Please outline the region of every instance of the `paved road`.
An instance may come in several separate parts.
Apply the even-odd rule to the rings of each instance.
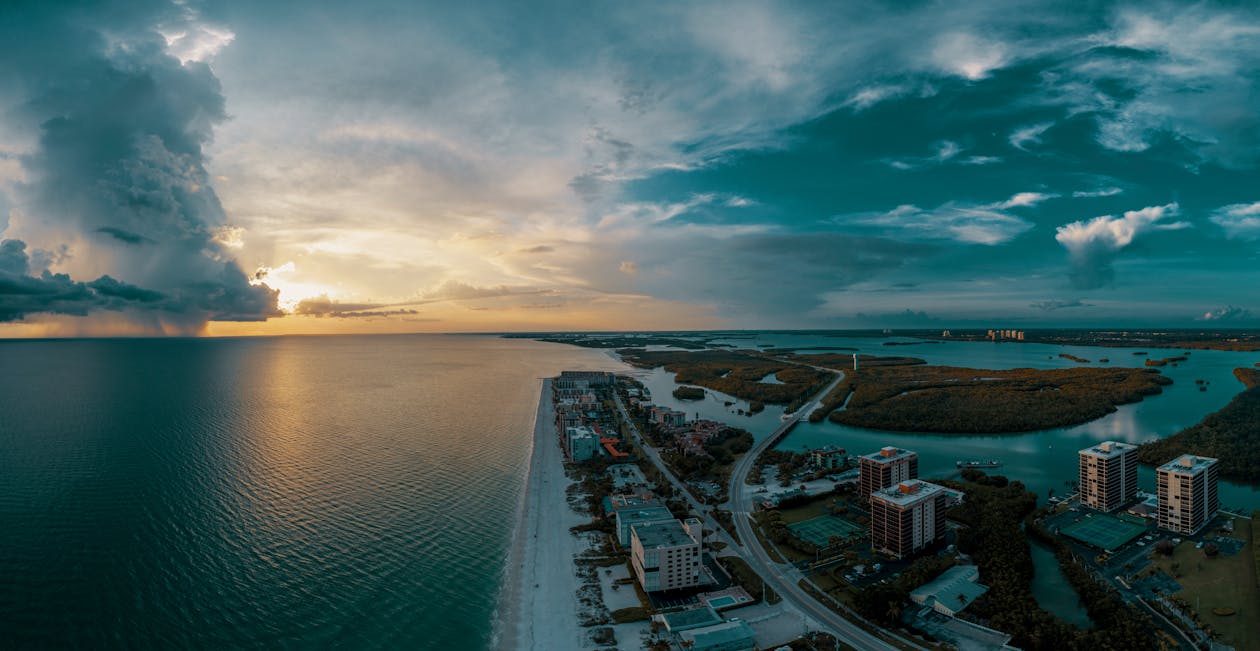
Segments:
[[[839,376],[808,403],[795,412],[768,436],[764,438],[741,458],[733,470],[729,490],[729,505],[739,537],[747,543],[741,555],[760,576],[787,601],[837,636],[843,642],[859,649],[887,650],[898,648],[873,635],[827,607],[805,592],[798,584],[802,576],[794,567],[774,562],[756,538],[751,517],[753,510],[752,496],[744,489],[745,480],[761,453],[775,444],[789,430],[819,407],[822,398],[829,394],[844,378],[844,373],[839,371]]]
[[[714,528],[721,540],[756,572],[791,606],[813,621],[817,627],[836,635],[842,642],[858,649],[885,651],[897,648],[862,629],[820,603],[798,586],[802,575],[794,567],[774,563],[757,541],[750,521],[751,501],[743,489],[744,482],[757,457],[781,438],[788,430],[818,407],[821,399],[830,393],[844,378],[843,372],[839,372],[839,377],[816,395],[814,399],[795,412],[769,435],[760,441],[738,461],[732,473],[728,500],[739,537],[747,544],[737,544],[692,496],[685,484],[676,478],[663,462],[657,450],[648,444],[627,412],[618,394],[615,399],[618,409],[642,449],[667,479],[683,494],[694,510],[702,513],[705,526]]]

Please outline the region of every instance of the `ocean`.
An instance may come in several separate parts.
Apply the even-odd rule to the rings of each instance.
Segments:
[[[404,648],[481,649],[490,648],[500,584],[524,485],[541,377],[567,369],[620,369],[605,352],[524,340],[477,336],[408,335],[218,339],[0,341],[0,647]]]

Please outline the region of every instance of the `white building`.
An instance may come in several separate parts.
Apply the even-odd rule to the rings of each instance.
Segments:
[[[1138,483],[1137,469],[1138,465],[1137,446],[1119,442],[1107,441],[1079,451],[1079,482],[1080,502],[1086,506],[1106,512],[1110,512],[1120,508],[1136,498]]]
[[[651,592],[692,587],[701,584],[701,524],[699,520],[689,518],[686,522],[675,520],[637,524],[631,527],[631,552],[632,566],[641,585],[646,592]]]
[[[1184,455],[1157,468],[1158,523],[1160,528],[1184,534],[1195,533],[1215,515],[1219,507],[1217,488],[1218,460],[1194,455]]]

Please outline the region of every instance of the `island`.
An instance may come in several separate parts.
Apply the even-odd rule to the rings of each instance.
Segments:
[[[691,401],[704,399],[705,393],[703,389],[698,387],[685,385],[677,388],[672,392],[673,397],[679,400],[686,400]]]
[[[697,385],[752,402],[795,405],[826,386],[834,377],[834,372],[761,355],[755,351],[706,350],[694,351],[650,351],[631,349],[624,349],[616,351],[625,362],[641,368],[664,367],[665,370],[676,374],[675,381],[680,384]],[[773,375],[781,384],[761,382],[768,375]]]
[[[1222,409],[1205,417],[1202,421],[1171,436],[1144,444],[1139,448],[1138,455],[1141,462],[1154,465],[1162,464],[1182,454],[1191,453],[1220,459],[1220,474],[1227,479],[1243,481],[1260,481],[1260,371],[1249,368],[1236,368],[1233,374],[1247,387]]]
[[[817,422],[828,416],[832,422],[871,429],[959,434],[1021,432],[1082,424],[1115,411],[1118,405],[1140,401],[1147,396],[1157,394],[1172,381],[1154,369],[1110,368],[1028,369],[990,370],[928,365],[899,363],[895,360],[870,359],[864,362],[860,357],[858,370],[846,371],[846,378],[809,418]]]

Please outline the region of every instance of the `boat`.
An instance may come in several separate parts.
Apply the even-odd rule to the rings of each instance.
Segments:
[[[992,459],[983,459],[979,460],[960,460],[956,461],[956,466],[959,468],[995,468],[999,467],[1003,464],[1000,460]]]

